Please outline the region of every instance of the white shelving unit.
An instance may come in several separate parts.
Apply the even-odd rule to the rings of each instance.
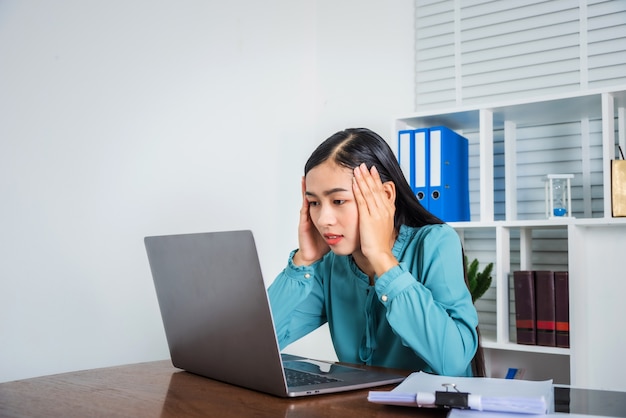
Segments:
[[[626,87],[589,91],[502,103],[411,114],[396,118],[393,125],[395,139],[399,130],[444,125],[466,136],[470,143],[470,184],[471,222],[450,223],[459,233],[469,258],[479,258],[481,265],[494,261],[493,283],[485,302],[477,301],[489,374],[500,378],[509,367],[525,367],[527,379],[553,378],[557,383],[611,390],[626,390],[626,383],[620,377],[626,370],[626,366],[610,364],[612,358],[619,359],[626,336],[616,335],[616,321],[621,321],[618,306],[612,305],[605,299],[626,293],[626,269],[622,265],[626,251],[626,218],[613,218],[611,214],[610,161],[615,158],[618,143],[626,151]],[[515,344],[511,307],[509,275],[517,269],[549,269],[570,271],[570,349]],[[548,173],[575,173],[572,183],[573,218],[545,219],[544,184],[538,179]],[[606,341],[615,344],[607,348]]]

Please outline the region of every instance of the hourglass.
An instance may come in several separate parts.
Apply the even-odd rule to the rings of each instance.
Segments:
[[[571,179],[575,176],[572,174],[549,174],[544,178],[545,184],[546,218],[550,219],[556,219],[566,217],[572,217],[571,212]]]

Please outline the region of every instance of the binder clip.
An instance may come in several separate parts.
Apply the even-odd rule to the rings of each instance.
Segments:
[[[435,391],[435,405],[441,407],[446,408],[469,409],[468,400],[469,392],[460,392],[454,383],[446,383],[442,384],[446,389],[446,391]],[[452,388],[456,391],[449,391],[449,388]]]

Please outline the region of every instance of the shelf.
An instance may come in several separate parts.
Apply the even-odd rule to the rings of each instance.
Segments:
[[[511,228],[548,228],[555,227],[553,228],[565,227],[570,225],[579,226],[603,226],[626,225],[626,216],[619,218],[573,218],[551,219],[527,220],[503,221],[484,221],[456,222],[448,222],[449,225],[456,229],[479,229],[500,227]]]
[[[498,343],[493,341],[487,340],[482,340],[482,347],[486,349],[504,350],[520,352],[539,353],[547,354],[564,355],[570,356],[570,349],[568,348],[553,347],[533,345],[525,345],[513,343]]]
[[[599,226],[597,227],[607,226],[626,225],[626,218],[622,217],[623,218],[599,218],[581,219],[573,224],[579,226]]]
[[[397,117],[396,121],[415,127],[423,127],[445,125],[454,130],[479,130],[479,123],[480,111],[489,111],[493,113],[493,129],[502,129],[506,120],[514,120],[518,125],[550,123],[554,121],[572,121],[579,120],[584,117],[593,118],[600,118],[602,114],[602,106],[601,102],[602,94],[608,93],[612,94],[618,107],[624,107],[626,100],[626,86],[616,88],[590,90],[582,93],[578,92],[547,96],[531,99],[491,103],[483,104],[479,106],[463,106],[452,109],[443,109],[432,112],[418,112],[411,114]]]
[[[616,138],[624,142],[624,109],[626,105],[626,85],[616,90],[602,89],[547,96],[529,100],[502,102],[471,107],[465,106],[432,112],[420,112],[395,119],[395,130],[414,129],[443,125],[455,130],[468,138],[470,150],[470,208],[473,221],[483,224],[494,220],[524,221],[516,226],[536,225],[534,219],[540,219],[543,211],[541,198],[544,194],[543,185],[539,180],[548,173],[569,173],[575,176],[572,185],[573,215],[580,219],[611,218],[610,203],[610,160],[614,158]],[[592,220],[574,224],[601,224],[606,221]],[[611,219],[615,223],[623,222]]]
[[[609,317],[619,302],[619,295],[623,294],[623,271],[617,262],[626,246],[626,218],[611,218],[610,162],[619,144],[626,150],[626,86],[551,95],[537,98],[415,113],[396,118],[394,124],[395,131],[444,125],[465,136],[469,143],[470,222],[448,222],[460,236],[466,256],[478,259],[480,264],[493,263],[493,286],[478,303],[482,345],[489,353],[488,363],[492,371],[506,371],[512,362],[538,374],[554,374],[569,385],[592,385],[611,380],[614,372],[591,354],[607,351],[607,357],[619,355],[617,349],[597,345],[597,341],[613,341],[612,347],[623,347],[622,335],[603,325],[604,318]],[[570,328],[577,331],[570,334],[570,348],[515,344],[512,323],[515,316],[511,296],[511,272],[518,270],[569,271]],[[546,220],[543,179],[549,173],[573,173],[571,217]]]
[[[495,333],[481,330],[481,346],[486,349],[503,350],[523,352],[552,354],[563,355],[570,355],[570,349],[566,348],[546,346],[517,344],[513,342],[497,342],[496,340]]]

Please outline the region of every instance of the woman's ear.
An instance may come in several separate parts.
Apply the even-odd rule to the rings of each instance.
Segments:
[[[396,195],[396,190],[395,185],[396,184],[391,181],[386,181],[388,182],[383,183],[383,191],[388,199],[389,200],[393,203],[395,203]]]

